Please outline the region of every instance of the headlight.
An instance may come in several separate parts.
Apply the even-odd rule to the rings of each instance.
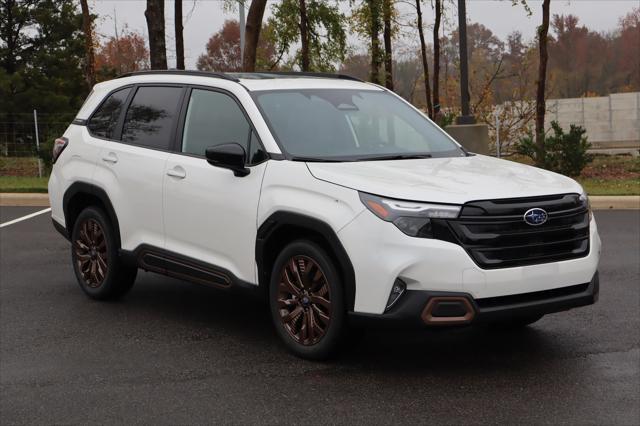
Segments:
[[[589,215],[589,221],[591,221],[592,217],[592,211],[590,206],[590,202],[587,193],[583,190],[579,198],[580,203],[587,208]]]
[[[385,198],[365,193],[359,193],[361,201],[368,209],[382,220],[393,223],[397,227],[404,233],[410,236],[426,238],[431,238],[432,234],[431,223],[433,219],[450,219],[457,218],[460,212],[461,206],[451,205],[411,202]]]

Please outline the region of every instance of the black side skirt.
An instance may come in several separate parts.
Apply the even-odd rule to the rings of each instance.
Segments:
[[[142,244],[132,251],[124,250],[119,251],[120,257],[125,264],[138,267],[145,270],[176,278],[225,290],[241,290],[242,292],[259,293],[259,287],[236,277],[233,273],[223,268],[150,245]]]

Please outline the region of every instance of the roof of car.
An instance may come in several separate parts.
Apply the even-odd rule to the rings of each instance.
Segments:
[[[116,81],[122,78],[143,82],[163,80],[168,83],[191,82],[196,80],[205,81],[209,78],[224,80],[240,83],[250,91],[276,90],[283,89],[299,89],[328,88],[381,90],[377,87],[354,77],[342,74],[317,73],[309,72],[268,72],[246,73],[223,73],[204,71],[180,70],[146,70],[120,75]]]
[[[75,117],[86,120],[108,93],[128,85],[137,84],[173,84],[177,85],[186,84],[216,87],[233,90],[231,86],[237,85],[239,89],[244,88],[250,92],[276,90],[335,89],[383,91],[381,87],[349,76],[333,74],[311,73],[288,73],[284,72],[272,73],[219,73],[203,71],[163,70],[147,70],[122,75],[118,78],[98,83],[93,87],[92,95],[89,96]]]

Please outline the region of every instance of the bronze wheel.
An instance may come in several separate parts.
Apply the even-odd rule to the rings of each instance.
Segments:
[[[71,251],[73,267],[79,286],[86,295],[97,300],[116,299],[128,292],[133,286],[137,273],[137,266],[125,264],[121,259],[118,252],[119,247],[118,234],[114,229],[107,214],[101,209],[96,206],[89,206],[82,210],[74,222],[71,234]]]
[[[277,303],[280,320],[284,328],[297,343],[307,346],[316,344],[324,337],[331,322],[331,290],[326,276],[319,264],[309,256],[297,255],[290,258],[281,268],[277,294]]]
[[[73,243],[73,247],[77,269],[85,284],[91,288],[98,288],[103,284],[108,270],[108,253],[106,240],[104,230],[98,221],[90,217],[81,223],[77,237]]]

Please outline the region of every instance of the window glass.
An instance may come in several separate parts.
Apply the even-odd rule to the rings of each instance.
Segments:
[[[182,145],[182,152],[204,156],[206,148],[213,146],[230,143],[237,143],[241,145],[249,152],[248,147],[251,129],[242,111],[234,99],[227,95],[219,92],[205,90],[193,89],[191,95],[186,115]]]
[[[131,89],[130,88],[126,88],[113,93],[109,96],[96,111],[91,118],[87,126],[91,134],[97,137],[112,139],[114,138],[117,122],[124,103]]]
[[[248,160],[249,164],[257,164],[265,161],[268,157],[261,144],[258,139],[257,135],[252,130],[251,134],[249,146]]]
[[[183,89],[179,87],[153,87],[143,86],[138,89],[127,111],[122,134],[122,141],[153,148],[169,149],[173,138],[172,132],[174,120],[176,116],[181,93]]]
[[[294,157],[336,161],[354,161],[387,157],[420,155],[438,157],[447,157],[464,155],[463,151],[438,127],[405,103],[385,91],[332,89],[302,89],[257,92],[254,96],[276,138],[287,152]]]

